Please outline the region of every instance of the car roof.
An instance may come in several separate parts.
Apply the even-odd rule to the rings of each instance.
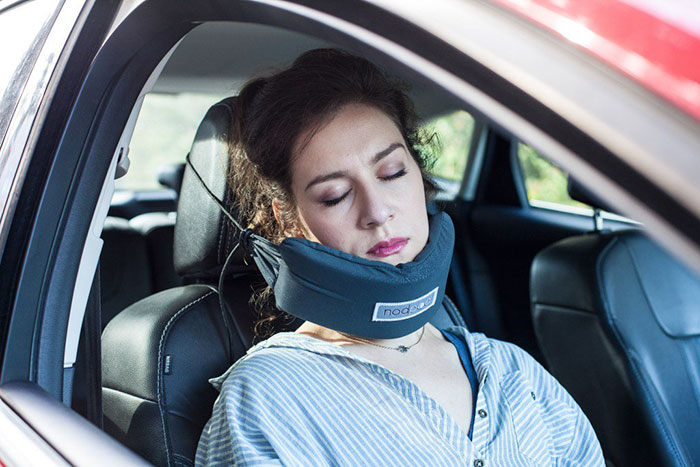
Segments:
[[[571,42],[615,69],[625,74],[644,86],[700,120],[700,4],[689,0],[668,0],[663,2],[650,0],[589,0],[582,2],[563,0],[493,0],[498,3]]]
[[[291,30],[256,23],[220,22],[215,21],[200,25],[187,34],[177,46],[154,85],[152,93],[165,93],[195,92],[227,96],[236,95],[244,83],[253,77],[269,74],[290,63],[304,51],[322,47],[335,47],[333,43]],[[454,110],[454,102],[435,92],[435,88],[420,82],[409,82],[411,97],[420,115],[428,117]],[[357,54],[362,52],[344,46]],[[401,76],[401,80],[408,81],[407,77]]]

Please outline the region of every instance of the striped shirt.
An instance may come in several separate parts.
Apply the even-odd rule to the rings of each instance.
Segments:
[[[472,439],[437,402],[409,380],[382,366],[352,354],[338,345],[295,333],[280,333],[253,347],[223,375],[210,381],[220,392],[212,416],[203,431],[196,454],[196,465],[395,466],[604,466],[600,445],[590,423],[566,390],[531,357],[517,346],[454,327],[447,330],[464,340],[470,352],[479,382]]]

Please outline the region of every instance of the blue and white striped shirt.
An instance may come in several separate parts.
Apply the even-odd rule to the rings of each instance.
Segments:
[[[454,327],[448,330],[464,339],[470,351],[479,382],[472,439],[437,402],[409,380],[382,366],[357,356],[337,345],[295,333],[280,333],[252,348],[223,375],[210,381],[222,392],[214,405],[212,416],[202,433],[196,456],[196,465],[221,465],[356,466],[360,465],[415,466],[603,466],[604,462],[600,446],[589,421],[563,387],[531,357],[517,346]]]

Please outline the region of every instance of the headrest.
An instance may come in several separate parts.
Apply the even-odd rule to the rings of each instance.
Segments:
[[[570,197],[575,200],[588,205],[594,208],[597,208],[609,212],[617,213],[616,211],[610,207],[607,203],[594,194],[569,175],[567,178],[567,191]]]
[[[238,240],[238,231],[224,216],[215,202],[211,200],[201,185],[190,167],[186,165],[182,181],[174,234],[174,267],[180,276],[201,278],[218,276],[227,256]],[[232,97],[223,100],[212,106],[205,115],[196,133],[190,154],[191,162],[213,194],[222,201],[229,211],[236,215],[233,211],[233,193],[228,187],[226,180],[229,168],[228,134],[233,115],[236,98]],[[243,263],[243,252],[240,248],[231,260],[228,271],[248,269]]]

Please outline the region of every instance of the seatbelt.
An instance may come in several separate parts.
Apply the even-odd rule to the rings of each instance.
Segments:
[[[455,325],[463,327],[469,329],[462,314],[456,306],[454,302],[445,294],[443,301],[443,305],[445,309],[447,314]]]
[[[463,276],[462,270],[458,263],[458,259],[457,254],[454,254],[450,265],[450,272],[448,278],[452,287],[452,292],[458,305],[457,305],[445,295],[444,305],[450,316],[456,312],[461,319],[462,325],[472,332],[479,330],[476,323],[472,307],[465,291],[466,282]],[[454,317],[453,321],[457,322]]]
[[[103,428],[102,380],[101,351],[101,288],[100,267],[98,263],[86,307],[82,331],[85,338],[85,345],[83,355],[86,373],[87,399],[86,415],[91,422],[101,429]]]

